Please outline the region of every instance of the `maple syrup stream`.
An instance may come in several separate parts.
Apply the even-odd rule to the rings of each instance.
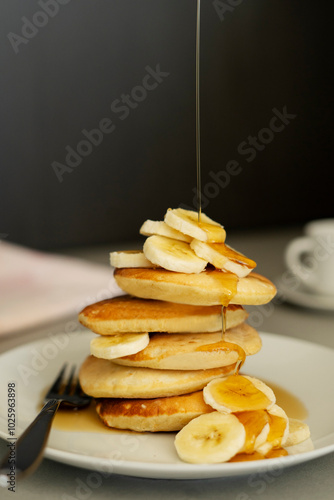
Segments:
[[[197,12],[196,35],[196,153],[197,175],[197,198],[198,218],[198,222],[200,222],[201,216],[201,169],[200,146],[200,21],[201,1],[197,0]]]
[[[201,0],[197,0],[196,38],[196,152],[197,186],[197,198],[198,222],[201,223],[201,154],[201,141],[200,118],[200,39],[201,17]],[[240,368],[245,360],[245,354],[242,348],[235,344],[229,342],[225,342],[226,320],[226,315],[227,305],[222,305],[222,341],[219,343],[223,350],[235,350],[238,354],[238,359],[236,364],[235,373],[238,373]],[[215,347],[212,345],[207,346],[208,351]]]

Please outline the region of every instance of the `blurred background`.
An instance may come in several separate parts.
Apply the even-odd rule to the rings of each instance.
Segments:
[[[195,54],[196,0],[0,0],[1,41],[0,48],[1,68],[0,233],[10,241],[45,250],[137,239],[140,225],[146,218],[161,219],[168,207],[196,207],[195,89]],[[334,216],[333,199],[333,118],[332,35],[333,3],[302,0],[257,0],[224,1],[202,0],[201,70],[202,194],[204,212],[223,223],[227,229],[270,228],[303,223],[311,219]]]

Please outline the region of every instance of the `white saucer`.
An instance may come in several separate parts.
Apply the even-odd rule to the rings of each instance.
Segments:
[[[313,292],[302,285],[301,283],[296,286],[298,278],[291,275],[291,285],[282,281],[282,277],[276,278],[275,283],[278,289],[278,295],[282,300],[290,302],[294,304],[309,308],[325,310],[330,311],[334,311],[334,295],[323,295]]]

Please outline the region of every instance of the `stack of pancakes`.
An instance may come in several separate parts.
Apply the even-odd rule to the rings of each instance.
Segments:
[[[234,373],[240,362],[243,352],[246,356],[256,354],[261,348],[261,340],[256,330],[245,323],[248,314],[242,305],[264,304],[272,299],[276,291],[274,285],[267,279],[253,272],[242,278],[236,278],[229,273],[208,265],[199,273],[179,272],[163,268],[154,262],[143,263],[145,256],[140,252],[139,267],[122,267],[123,260],[114,274],[117,283],[128,295],[109,299],[87,306],[79,315],[79,322],[106,340],[110,339],[117,344],[130,333],[139,335],[148,334],[147,346],[134,353],[117,357],[106,355],[101,349],[102,357],[91,355],[84,361],[80,371],[80,380],[83,390],[96,399],[96,411],[108,427],[144,432],[177,431],[183,428],[189,421],[202,414],[212,412],[213,408],[204,402],[203,389],[211,380]],[[225,311],[225,332],[222,343],[222,304]]]

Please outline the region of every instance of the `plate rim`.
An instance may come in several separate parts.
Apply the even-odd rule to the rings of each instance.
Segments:
[[[121,464],[115,463],[111,460],[106,458],[94,457],[94,459],[103,470],[104,473],[119,474],[119,475],[155,479],[171,479],[175,480],[196,479],[208,479],[237,476],[247,475],[259,473],[278,468],[286,468],[319,458],[330,453],[334,452],[334,444],[321,448],[293,455],[267,460],[259,460],[246,462],[214,464],[189,464],[185,463],[165,464],[160,464],[143,462],[127,461],[125,469]],[[70,452],[52,449],[48,449],[48,453],[44,456],[52,460],[90,470],[99,471],[100,469],[92,468],[90,461],[92,457],[84,455],[79,455],[81,460],[73,460],[71,455],[78,456]],[[108,467],[108,462],[112,462],[111,467]],[[176,465],[180,470],[175,470]]]

